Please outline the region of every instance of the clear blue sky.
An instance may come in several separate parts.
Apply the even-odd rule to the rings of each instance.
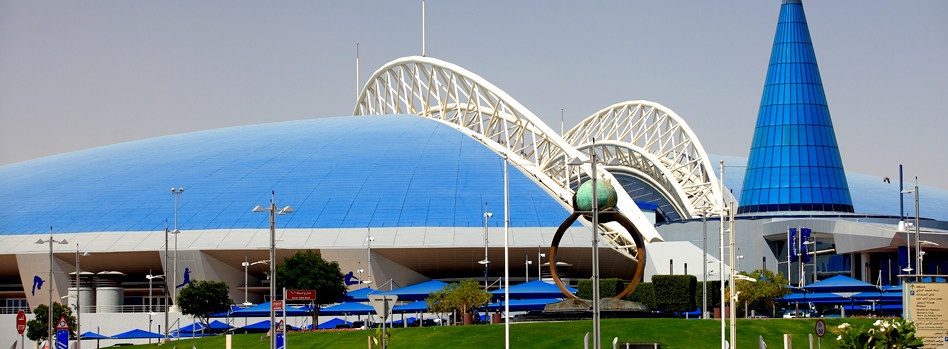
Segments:
[[[352,114],[355,96],[355,42],[360,42],[362,80],[388,60],[421,53],[421,1],[22,1],[0,0],[0,164],[143,138],[237,125]],[[560,108],[565,108],[567,127],[606,106],[626,100],[646,99],[665,104],[687,120],[710,153],[743,156],[748,154],[781,1],[606,1],[427,1],[427,54],[463,66],[496,84],[558,130]],[[906,177],[919,176],[920,184],[948,188],[948,139],[948,0],[903,1],[837,0],[803,1],[846,170],[896,179],[898,163],[904,164]]]

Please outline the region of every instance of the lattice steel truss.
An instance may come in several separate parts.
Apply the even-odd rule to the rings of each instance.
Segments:
[[[368,80],[359,97],[353,115],[375,115],[412,114],[440,121],[468,135],[508,158],[513,164],[532,176],[532,180],[559,199],[564,206],[571,206],[572,190],[569,185],[570,173],[566,162],[571,158],[589,159],[587,155],[574,148],[535,115],[505,92],[479,76],[459,66],[433,58],[413,56],[397,59],[382,66]],[[620,190],[617,208],[628,216],[640,231],[646,241],[661,241],[661,237],[627,193]],[[618,231],[606,226],[607,234],[612,246],[632,256],[635,252],[633,239],[626,230]],[[599,171],[599,177],[618,183],[608,171]],[[591,170],[588,165],[579,166],[587,175]]]
[[[606,157],[614,156],[635,173],[644,174],[642,178],[650,181],[676,206],[683,218],[694,218],[702,211],[720,213],[721,190],[707,155],[697,137],[684,120],[669,108],[654,102],[639,100],[615,104],[603,109],[587,118],[563,135],[569,143],[578,148],[591,148],[590,140],[596,139],[598,151]],[[640,155],[632,157],[632,152]]]

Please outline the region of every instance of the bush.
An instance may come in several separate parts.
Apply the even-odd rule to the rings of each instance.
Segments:
[[[835,332],[839,334],[837,341],[838,345],[843,348],[912,348],[921,347],[923,338],[915,337],[916,329],[913,323],[902,319],[895,319],[889,320],[881,319],[874,322],[870,328],[854,327],[848,323],[844,323],[838,326]]]
[[[666,312],[671,311],[682,312],[682,311],[689,312],[697,309],[695,299],[697,279],[692,275],[656,275],[652,277],[653,292],[657,309]]]
[[[720,281],[707,281],[707,296],[708,308],[710,308],[705,310],[710,310],[720,305]],[[695,297],[696,305],[700,307],[701,306],[702,292],[702,282],[697,282],[695,290]]]
[[[623,298],[625,300],[640,303],[646,306],[650,309],[656,309],[654,294],[653,284],[649,282],[640,282],[637,286],[631,293]]]
[[[622,279],[614,278],[609,278],[605,279],[600,279],[600,284],[599,288],[600,298],[615,297],[624,290],[625,284]],[[582,299],[592,299],[593,292],[592,291],[592,280],[580,280],[578,284],[578,289],[577,296]]]

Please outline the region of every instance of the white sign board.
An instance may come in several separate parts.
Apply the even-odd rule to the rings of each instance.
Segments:
[[[382,322],[385,322],[389,316],[391,314],[397,300],[397,295],[368,295],[370,305],[375,309],[377,314],[382,320]]]
[[[905,282],[903,286],[903,299],[906,319],[916,324],[916,337],[923,337],[924,348],[948,348],[948,283],[935,283]]]

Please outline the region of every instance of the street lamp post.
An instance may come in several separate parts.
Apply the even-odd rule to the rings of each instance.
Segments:
[[[177,277],[177,257],[178,237],[177,237],[180,232],[178,229],[177,209],[178,205],[178,198],[179,194],[183,193],[183,188],[171,188],[171,191],[174,197],[174,230],[170,232],[174,235],[174,249],[172,271],[172,283],[171,287],[172,295],[172,299],[175,300],[175,304],[173,308],[177,309],[176,299]]]
[[[275,200],[275,192],[271,192],[271,202],[268,209],[258,205],[252,209],[252,212],[260,212],[269,211],[270,242],[270,282],[269,286],[270,300],[270,349],[276,349],[275,313],[273,303],[275,299],[275,287],[276,279],[275,266],[276,262],[275,249],[275,217],[277,214],[282,215],[295,212],[289,205],[281,209],[276,207]]]
[[[370,228],[367,228],[367,236],[365,240],[367,245],[367,264],[366,277],[368,279],[364,281],[360,280],[360,283],[368,284],[372,283],[371,250],[371,244],[374,240],[374,236],[371,236],[371,232]]]
[[[148,299],[149,299],[148,303],[149,325],[149,331],[151,331],[152,316],[155,315],[153,307],[152,289],[153,287],[153,279],[160,279],[165,277],[162,275],[153,275],[151,267],[149,270],[149,274],[145,276],[148,281]],[[149,341],[150,344],[150,338]]]
[[[81,335],[80,326],[81,328],[81,320],[80,299],[81,291],[80,266],[80,256],[89,256],[89,253],[87,252],[80,254],[79,248],[79,244],[77,242],[76,257],[76,270],[75,285],[76,291],[76,302],[75,306],[77,319],[76,333]],[[76,349],[81,349],[81,341],[77,336],[76,345]]]
[[[244,285],[245,293],[244,291],[245,297],[245,302],[243,302],[243,305],[247,306],[251,305],[248,298],[248,279],[249,281],[248,274],[249,262],[247,258],[247,254],[245,254],[245,261],[241,263],[244,268],[245,272],[245,281]]]
[[[529,260],[529,254],[527,253],[525,253],[525,283],[528,282],[529,282],[529,273],[530,265],[533,263],[531,262],[533,261]]]
[[[575,166],[587,163],[591,164],[590,176],[591,178],[592,224],[592,263],[593,305],[593,349],[599,349],[601,345],[600,330],[600,316],[599,273],[598,228],[599,224],[598,217],[598,208],[597,185],[598,172],[597,168],[598,162],[598,156],[595,150],[595,138],[590,153],[590,160],[584,161],[576,157],[567,164]],[[613,159],[606,165],[618,165],[617,160]]]
[[[47,240],[39,239],[35,244],[49,244],[49,270],[47,284],[48,282],[48,293],[49,297],[48,304],[48,342],[51,348],[54,346],[52,344],[54,339],[53,332],[54,327],[53,324],[53,303],[52,299],[53,271],[53,243],[62,244],[68,244],[68,241],[64,239],[60,240],[55,240],[53,236],[52,227],[50,227],[50,238]]]
[[[702,294],[702,319],[708,319],[707,296],[707,284],[708,280],[707,261],[707,218],[708,210],[702,210],[701,213],[702,217],[703,237],[703,254],[702,252],[703,260],[702,266],[703,271]]]
[[[165,298],[164,321],[164,338],[163,342],[168,342],[169,338],[169,315],[171,304],[169,297],[167,278],[167,270],[169,265],[168,256],[168,238],[169,230],[167,220],[165,220],[165,245],[164,243],[165,251],[164,266],[163,266],[165,278],[165,285],[164,294]]]
[[[902,190],[901,193],[914,193],[915,203],[915,220],[914,218],[915,238],[916,261],[915,274],[917,276],[922,274],[922,255],[920,247],[920,237],[919,214],[919,199],[917,177],[916,178],[916,183],[913,189]],[[911,263],[909,263],[908,271],[911,271]],[[911,260],[911,254],[909,249],[909,258],[907,259]],[[908,244],[911,244],[911,238],[909,237]]]
[[[245,301],[241,304],[247,306],[253,305],[248,299],[248,290],[249,286],[248,275],[248,270],[249,266],[257,265],[258,264],[269,263],[269,260],[263,260],[252,262],[248,262],[246,253],[245,256],[245,261],[241,264],[245,270],[245,282],[244,286],[245,290]]]
[[[487,291],[489,286],[489,281],[488,276],[489,270],[488,247],[489,242],[488,231],[488,218],[492,217],[492,213],[487,210],[487,204],[485,201],[485,212],[483,213],[484,221],[484,251],[485,249],[484,259],[477,263],[484,265],[485,287],[485,291]]]
[[[538,244],[538,257],[537,261],[538,267],[537,280],[542,280],[542,258],[546,257],[546,254],[541,252],[541,248]]]

